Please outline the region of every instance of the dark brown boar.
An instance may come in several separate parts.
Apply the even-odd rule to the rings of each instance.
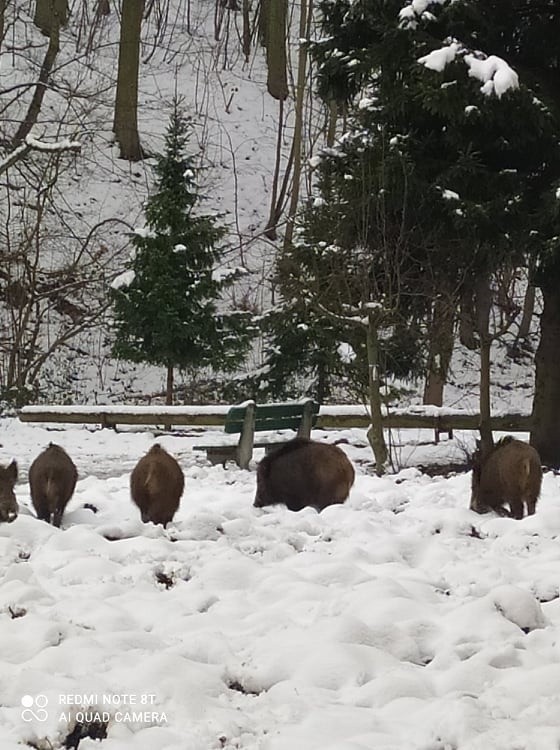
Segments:
[[[257,473],[257,485],[254,507],[263,507],[278,503],[285,504],[291,511],[298,511],[307,506],[311,506],[320,511],[329,505],[344,503],[354,481],[354,468],[344,452],[338,446],[316,442],[305,438],[295,438],[264,457],[259,463]]]
[[[31,499],[38,518],[60,528],[63,513],[74,492],[78,476],[76,466],[68,454],[61,446],[51,443],[48,447],[36,457],[29,469],[29,479]]]
[[[15,520],[18,514],[18,506],[14,492],[14,488],[18,474],[17,463],[14,459],[7,467],[0,466],[0,522],[6,522],[10,523]]]
[[[525,504],[528,516],[534,514],[542,483],[542,469],[539,455],[535,448],[524,442],[509,436],[501,439],[485,456],[478,448],[473,457],[472,486],[470,509],[483,514],[493,509],[501,515],[509,515],[516,519],[523,519]],[[509,511],[503,506],[509,503]]]
[[[132,500],[139,507],[143,522],[151,522],[165,526],[173,517],[178,508],[184,487],[184,475],[176,459],[167,453],[161,445],[155,444],[137,463],[131,474],[130,485]]]

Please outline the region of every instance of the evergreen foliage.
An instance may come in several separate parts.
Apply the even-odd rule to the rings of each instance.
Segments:
[[[164,153],[156,158],[156,187],[145,206],[146,230],[136,233],[132,240],[134,251],[129,270],[132,280],[113,289],[115,326],[114,354],[127,360],[180,368],[211,366],[216,369],[229,370],[239,365],[248,345],[251,331],[247,315],[243,313],[225,313],[218,311],[217,303],[223,291],[240,274],[240,269],[229,270],[218,268],[225,252],[219,244],[225,235],[225,229],[217,224],[215,217],[196,212],[201,197],[197,183],[197,169],[192,155],[187,154],[189,127],[176,100],[166,135]]]
[[[326,103],[335,100],[346,112],[346,131],[334,149],[324,150],[317,172],[317,195],[302,212],[298,237],[278,262],[279,287],[284,297],[286,320],[313,308],[324,314],[314,316],[314,334],[331,343],[326,349],[335,353],[343,316],[349,317],[366,304],[378,304],[389,312],[384,339],[397,329],[420,333],[432,299],[443,290],[456,298],[479,275],[489,275],[502,266],[522,264],[526,250],[543,251],[552,229],[551,214],[545,209],[560,176],[559,132],[550,101],[548,84],[537,74],[547,65],[533,49],[536,30],[546,25],[547,14],[559,15],[550,3],[514,2],[515,8],[506,10],[504,2],[435,3],[417,16],[410,5],[399,23],[402,0],[371,0],[366,3],[325,0],[319,5],[322,19],[321,39],[312,46],[318,70],[318,91]],[[483,60],[485,51],[503,57],[521,76],[520,87],[493,93],[471,74],[466,62],[470,53]],[[458,39],[455,59],[440,70],[427,69],[419,59]],[[269,367],[285,356],[282,336],[273,334]],[[416,357],[401,356],[410,366],[409,374],[417,373],[423,342],[416,340]],[[558,61],[558,40],[547,54]],[[334,326],[326,311],[338,315],[340,325]]]

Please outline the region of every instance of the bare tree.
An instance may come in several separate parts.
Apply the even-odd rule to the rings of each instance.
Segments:
[[[68,18],[68,0],[36,0],[34,20],[34,24],[38,27],[45,36],[51,36],[52,33],[59,34],[60,27],[66,25]]]
[[[98,324],[108,305],[107,286],[118,271],[119,255],[126,241],[116,248],[108,228],[114,229],[117,220],[103,221],[81,234],[61,232],[61,218],[56,208],[57,186],[65,154],[51,151],[47,154],[37,154],[30,165],[21,160],[8,169],[6,183],[0,188],[3,207],[0,250],[0,382],[3,393],[20,402],[38,387],[38,379],[42,368],[54,352],[69,345],[80,334]]]
[[[428,342],[427,371],[423,397],[423,403],[439,406],[443,406],[443,394],[454,346],[454,333],[456,314],[456,296],[450,293],[440,292],[433,301],[429,313],[428,326]]]
[[[299,205],[300,188],[302,168],[302,162],[304,155],[302,151],[304,119],[304,100],[306,88],[308,48],[304,40],[309,39],[313,12],[313,0],[301,0],[300,9],[299,44],[297,71],[297,81],[295,95],[295,119],[292,149],[293,155],[293,169],[292,186],[287,217],[287,223],[284,241],[285,245],[292,243],[295,218]]]
[[[493,445],[493,437],[490,419],[491,415],[491,349],[493,342],[501,337],[508,331],[519,312],[519,308],[515,303],[513,290],[516,280],[516,275],[507,267],[495,273],[493,277],[487,274],[480,274],[475,282],[474,293],[474,309],[480,352],[480,423],[479,428],[483,452],[489,451]]]
[[[113,126],[113,131],[120,148],[120,157],[129,161],[138,161],[144,159],[144,153],[140,143],[138,128],[138,84],[141,34],[141,29],[144,6],[144,0],[123,0],[120,34],[117,82]]]
[[[21,143],[30,132],[32,128],[36,123],[39,115],[51,73],[60,47],[60,29],[64,19],[57,6],[53,6],[50,11],[48,29],[49,43],[41,67],[37,84],[26,114],[19,126],[13,139],[13,144],[16,146]]]

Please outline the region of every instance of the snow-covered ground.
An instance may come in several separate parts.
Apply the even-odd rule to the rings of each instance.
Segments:
[[[547,472],[536,516],[519,521],[469,512],[470,475],[430,478],[412,466],[423,461],[457,459],[472,433],[431,447],[431,434],[408,431],[398,453],[405,469],[383,478],[374,477],[363,430],[313,433],[318,440],[338,441],[357,467],[356,481],[346,505],[293,513],[280,506],[254,510],[255,471],[207,466],[203,455],[192,451],[201,434],[155,436],[149,432],[90,431],[73,427],[58,432],[4,418],[0,422],[0,463],[16,457],[21,467],[17,495],[21,511],[15,523],[0,525],[0,748],[60,748],[78,720],[109,721],[105,740],[81,739],[79,750],[557,750],[560,745],[560,534],[559,478]],[[142,523],[128,493],[129,471],[155,438],[179,459],[187,478],[180,511],[166,530]],[[33,518],[26,475],[31,461],[51,440],[65,446],[79,467],[80,481],[59,530]]]

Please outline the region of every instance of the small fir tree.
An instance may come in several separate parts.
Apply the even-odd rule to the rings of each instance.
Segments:
[[[135,251],[129,267],[112,289],[116,337],[113,348],[115,355],[134,362],[145,362],[167,368],[166,404],[172,404],[174,368],[211,366],[216,369],[230,370],[239,364],[247,349],[251,335],[247,314],[236,312],[226,314],[218,311],[217,302],[224,291],[244,270],[217,268],[225,251],[217,245],[226,233],[213,216],[198,214],[195,210],[201,198],[196,181],[198,170],[194,165],[194,158],[186,153],[189,131],[189,125],[175,100],[166,136],[164,153],[157,157],[155,171],[157,178],[155,191],[147,200],[145,209],[146,229],[135,234],[132,241]]]

